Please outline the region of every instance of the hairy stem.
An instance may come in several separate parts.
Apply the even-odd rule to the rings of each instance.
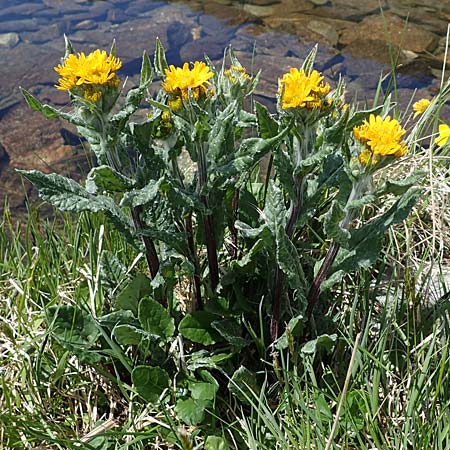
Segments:
[[[337,255],[340,245],[334,241],[333,241],[326,254],[324,259],[318,272],[314,278],[307,296],[307,306],[306,315],[308,319],[311,317],[314,308],[319,298],[321,285],[326,278],[327,274]]]
[[[185,227],[187,235],[189,249],[191,256],[192,262],[194,266],[194,276],[193,274],[194,289],[195,303],[193,306],[194,311],[202,308],[203,304],[201,294],[201,284],[199,266],[195,246],[193,234],[192,217],[191,213],[185,220]]]
[[[207,251],[208,264],[209,268],[211,287],[214,292],[219,282],[219,272],[218,263],[217,248],[215,239],[213,219],[211,214],[206,213],[202,215]],[[208,196],[201,193],[207,182],[207,164],[205,150],[200,144],[198,150],[198,190],[200,194],[200,197],[206,209],[209,209],[209,203]]]
[[[148,265],[152,278],[155,278],[159,270],[159,260],[153,240],[147,236],[142,236],[142,240],[143,240],[146,251],[145,253]],[[135,227],[137,231],[143,230],[144,228],[141,218],[142,208],[140,206],[132,208],[132,216]]]

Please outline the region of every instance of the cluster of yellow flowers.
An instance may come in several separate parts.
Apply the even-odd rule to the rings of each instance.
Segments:
[[[298,108],[317,109],[321,109],[325,106],[327,106],[327,102],[323,101],[330,90],[330,85],[322,80],[325,78],[317,71],[313,70],[308,76],[303,69],[291,68],[289,72],[283,75],[279,82],[279,92],[282,96],[281,101],[281,105],[283,109]]]
[[[173,110],[179,109],[182,105],[182,100],[187,100],[189,96],[189,89],[196,100],[206,95],[208,80],[213,77],[213,73],[204,62],[195,61],[191,70],[188,63],[185,63],[182,68],[171,65],[169,69],[165,69],[165,79],[162,83],[163,88],[171,97],[169,104]]]
[[[393,119],[388,116],[384,118],[371,114],[368,120],[364,120],[363,124],[353,129],[353,133],[356,139],[365,146],[359,157],[360,162],[365,165],[370,164],[376,164],[380,157],[389,156],[400,157],[406,154],[407,150],[405,142],[401,139],[406,132],[397,120]]]
[[[86,56],[83,52],[76,54],[70,54],[65,60],[63,64],[53,68],[61,77],[58,81],[57,89],[75,92],[78,87],[82,91],[84,98],[94,102],[98,101],[102,94],[99,87],[105,85],[117,88],[119,84],[119,79],[115,73],[122,65],[121,60],[112,55],[107,55],[105,51],[101,51],[98,49]]]
[[[231,83],[250,81],[252,77],[248,74],[247,75],[246,70],[244,67],[232,65],[230,68],[224,71],[224,75],[229,79]]]
[[[122,66],[121,59],[98,49],[86,56],[83,52],[69,55],[62,64],[53,69],[62,77],[58,79],[57,89],[79,94],[89,101],[96,102],[101,98],[103,86],[117,88],[120,83],[116,73]],[[354,138],[365,146],[359,156],[359,161],[365,165],[377,163],[382,156],[401,157],[408,151],[402,137],[406,132],[397,120],[371,114],[369,119],[353,129]],[[278,93],[281,97],[281,106],[284,110],[303,108],[307,110],[321,110],[330,106],[330,101],[326,98],[330,91],[330,84],[324,81],[324,75],[313,69],[309,75],[302,69],[292,68],[279,79],[279,88]],[[215,75],[204,62],[195,61],[191,66],[187,63],[180,67],[171,66],[165,70],[165,77],[161,85],[169,95],[169,105],[172,110],[181,109],[184,100],[188,100],[190,91],[195,100],[204,97],[208,91],[209,80]],[[245,82],[252,79],[241,66],[232,66],[223,73],[232,83]],[[442,123],[439,127],[439,135],[434,142],[439,146],[445,145],[450,137],[450,126]],[[432,102],[427,99],[421,99],[412,106],[416,117],[425,112]]]

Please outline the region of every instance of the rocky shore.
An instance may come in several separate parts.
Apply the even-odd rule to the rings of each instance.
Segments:
[[[359,100],[371,100],[381,72],[388,74],[393,60],[398,65],[399,101],[406,105],[413,95],[430,98],[438,91],[444,61],[447,24],[450,19],[450,0],[383,0],[381,13],[379,0],[259,0],[245,1],[223,0],[163,2],[111,0],[95,1],[42,0],[36,1],[0,0],[0,76],[0,188],[14,211],[24,210],[26,196],[34,198],[35,194],[27,183],[24,187],[14,168],[31,168],[68,174],[81,179],[89,168],[89,155],[70,126],[57,120],[46,120],[40,114],[30,110],[20,95],[19,86],[26,88],[42,100],[62,108],[67,107],[68,95],[53,88],[57,76],[52,67],[58,64],[63,53],[63,34],[68,35],[77,50],[87,52],[99,47],[107,49],[115,38],[117,55],[123,60],[122,78],[129,77],[128,86],[136,84],[143,49],[152,54],[156,37],[162,39],[170,63],[177,64],[202,58],[205,52],[215,63],[221,59],[224,47],[231,44],[239,57],[249,70],[263,70],[257,94],[260,101],[270,104],[277,88],[277,78],[290,67],[297,66],[315,43],[320,44],[316,67],[323,71],[332,82],[342,74],[347,82],[349,98],[357,93]]]

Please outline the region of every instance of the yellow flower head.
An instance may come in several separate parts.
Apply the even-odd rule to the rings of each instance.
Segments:
[[[224,75],[229,79],[231,83],[244,82],[248,81],[252,79],[252,77],[246,73],[246,69],[244,67],[232,65],[230,68],[224,71]]]
[[[314,69],[310,75],[306,75],[304,69],[291,68],[289,73],[285,73],[279,81],[279,94],[282,94],[281,105],[283,109],[296,108],[319,109],[328,104],[323,101],[325,96],[330,92],[330,85],[323,82],[324,77]]]
[[[77,88],[81,88],[83,92],[83,96],[89,100],[97,102],[101,95],[100,90],[89,87],[94,85],[99,86],[105,85],[117,88],[119,83],[119,79],[115,73],[122,65],[121,60],[112,55],[107,55],[105,52],[98,49],[86,56],[83,52],[76,54],[70,54],[65,60],[63,64],[53,68],[61,77],[58,81],[57,89],[71,91]]]
[[[424,98],[418,101],[413,104],[413,109],[415,112],[414,117],[416,117],[421,114],[424,113],[426,109],[430,106],[431,102],[430,100]]]
[[[450,136],[450,127],[446,124],[442,124],[440,125],[439,126],[439,136],[435,139],[435,143],[440,147],[444,146],[447,142]]]
[[[187,100],[189,96],[188,93],[191,89],[192,94],[196,100],[206,94],[206,85],[211,77],[213,77],[213,73],[204,62],[195,61],[192,69],[189,68],[189,64],[185,63],[182,68],[171,65],[169,69],[165,69],[165,73],[166,77],[162,84],[163,89],[170,95],[174,97],[180,97]]]
[[[353,133],[356,139],[366,147],[360,155],[360,163],[367,164],[369,160],[367,150],[370,154],[372,163],[378,161],[379,157],[388,156],[400,157],[406,154],[407,150],[405,142],[401,139],[406,132],[397,120],[392,119],[388,116],[384,119],[380,116],[376,116],[371,114],[368,120],[364,120],[363,124],[353,129]]]

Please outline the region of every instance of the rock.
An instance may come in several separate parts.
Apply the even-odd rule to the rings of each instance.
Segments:
[[[266,6],[271,5],[283,3],[279,0],[250,0],[246,2],[248,4],[262,6]]]
[[[121,23],[125,22],[131,18],[124,12],[120,9],[119,8],[115,8],[113,9],[109,9],[107,13],[106,20],[112,23]]]
[[[389,46],[384,40],[372,39],[367,39],[363,40],[357,40],[353,41],[342,50],[342,54],[351,54],[355,58],[363,60],[371,60],[379,62],[389,66],[391,65],[391,54],[394,59],[398,56],[397,63],[400,64],[404,63],[406,60],[399,48],[395,46]]]
[[[412,51],[416,53],[422,53],[426,51],[431,51],[437,46],[437,37],[435,34],[425,30],[413,24],[409,23],[405,25],[405,21],[393,14],[386,12],[382,16],[376,15],[372,15],[365,18],[358,24],[353,27],[348,29],[341,34],[339,42],[345,45],[354,42],[367,40],[369,29],[371,39],[382,40],[386,42],[390,42],[401,49]]]
[[[5,21],[11,21],[12,19],[16,20],[22,18],[29,18],[34,16],[35,14],[44,9],[44,5],[41,3],[32,3],[28,1],[21,3],[15,5],[3,8],[0,8],[0,20]],[[3,29],[3,23],[2,25],[2,31]]]
[[[45,43],[49,41],[53,41],[57,39],[62,38],[64,31],[60,24],[55,23],[44,28],[41,28],[34,32],[22,32],[21,37],[24,42],[36,44],[40,44]]]
[[[297,15],[268,18],[265,21],[268,27],[279,32],[286,32],[300,37],[307,42],[336,46],[338,42],[340,33],[352,25],[350,22],[346,21],[329,19],[330,18],[317,19],[311,14],[305,14],[303,15]]]
[[[86,30],[93,29],[97,27],[97,22],[93,20],[89,19],[87,19],[79,22],[72,28],[75,30]]]
[[[273,16],[275,9],[273,5],[263,5],[263,6],[246,3],[243,6],[244,11],[245,11],[257,17],[266,17]]]
[[[323,5],[327,4],[329,0],[310,0],[313,4],[318,5]]]
[[[0,46],[3,47],[12,48],[16,46],[20,41],[20,37],[17,33],[13,32],[9,32],[11,33],[6,33],[0,34]]]
[[[37,19],[33,18],[34,19],[25,19],[10,21],[1,22],[0,28],[3,33],[15,33],[19,30],[21,32],[32,31],[36,31],[40,29],[40,25]]]
[[[193,41],[189,42],[182,47],[179,52],[180,59],[180,63],[186,62],[190,61],[191,62],[198,60],[204,60],[205,53],[211,60],[220,59],[223,55],[224,50],[228,43],[220,41],[215,42],[211,42],[211,39],[200,38],[200,39]]]
[[[208,2],[204,4],[204,13],[207,15],[211,15],[228,25],[240,25],[246,23],[250,23],[254,22],[258,20],[258,18],[246,11],[241,7],[235,6],[230,6],[225,8],[221,5],[214,2]]]
[[[339,38],[338,33],[335,27],[329,23],[323,21],[315,20],[310,20],[307,26],[309,30],[322,36],[325,40],[327,42],[333,46],[336,46]]]

